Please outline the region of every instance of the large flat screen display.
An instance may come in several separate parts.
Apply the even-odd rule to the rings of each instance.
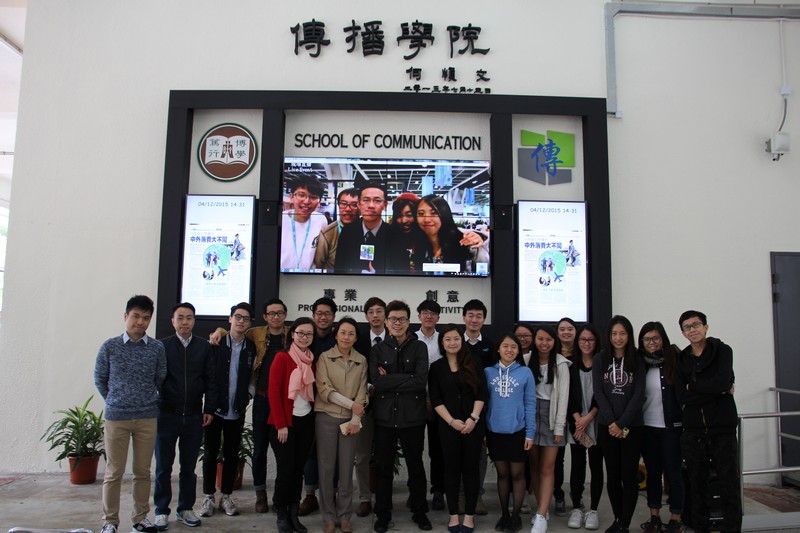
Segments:
[[[181,301],[187,301],[195,305],[197,316],[228,316],[231,306],[239,302],[250,300],[254,207],[254,196],[224,196],[188,195],[184,231],[182,285]]]
[[[576,321],[582,322],[588,319],[587,269],[589,262],[587,251],[586,203],[580,202],[518,201],[518,259],[519,285],[518,299],[519,319],[525,321],[554,322],[563,317],[569,317]]]
[[[373,159],[288,157],[284,161],[280,268],[282,273],[322,275],[334,274],[424,276],[462,276],[487,277],[490,273],[490,161],[395,159],[378,160]]]

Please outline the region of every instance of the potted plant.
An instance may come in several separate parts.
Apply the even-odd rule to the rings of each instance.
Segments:
[[[244,469],[245,465],[252,465],[251,461],[252,459],[254,446],[252,426],[248,423],[244,425],[240,442],[238,453],[238,463],[237,472],[233,486],[234,490],[241,489],[243,484]],[[221,488],[223,460],[224,438],[224,434],[220,435],[220,447],[217,456],[217,470],[216,487]],[[198,462],[202,460],[204,453],[204,442],[200,449],[199,454]]]
[[[60,452],[56,458],[58,462],[68,457],[70,465],[70,481],[74,484],[90,484],[96,482],[98,462],[101,456],[105,457],[103,411],[97,414],[87,408],[93,396],[90,396],[82,406],[77,406],[67,409],[56,411],[61,417],[50,425],[40,439],[51,444],[49,450],[60,448]]]

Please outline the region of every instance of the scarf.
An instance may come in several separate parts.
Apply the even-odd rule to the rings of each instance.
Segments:
[[[644,359],[648,366],[660,366],[664,364],[664,353],[663,349],[652,353],[652,354],[642,349],[642,355]]]
[[[314,374],[311,365],[313,361],[313,356],[309,350],[302,352],[293,342],[288,351],[290,358],[294,361],[297,366],[290,374],[288,388],[288,398],[294,400],[298,394],[309,402],[314,402],[314,395],[313,386],[315,382]]]

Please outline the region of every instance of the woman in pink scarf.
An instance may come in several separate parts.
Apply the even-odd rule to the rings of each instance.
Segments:
[[[270,369],[268,396],[270,411],[268,419],[270,443],[276,456],[277,471],[273,499],[274,507],[278,515],[277,526],[280,533],[306,532],[307,528],[300,523],[297,515],[302,488],[304,464],[309,455],[314,436],[314,416],[313,409],[315,381],[313,355],[309,348],[314,339],[314,324],[310,318],[303,317],[294,321],[288,333],[289,345],[286,350],[277,353]]]

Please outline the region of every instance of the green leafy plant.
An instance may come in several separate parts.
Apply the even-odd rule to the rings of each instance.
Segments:
[[[253,433],[252,426],[248,423],[246,423],[243,428],[242,435],[238,451],[238,460],[246,462],[248,465],[252,466],[252,461],[254,446]],[[217,462],[222,463],[224,459],[223,457],[224,443],[224,432],[220,436],[220,445],[217,457]],[[204,454],[204,448],[205,444],[203,435],[203,437],[198,456],[198,462],[202,461]]]
[[[73,469],[77,468],[81,458],[88,457],[105,456],[103,411],[97,414],[87,408],[94,396],[90,396],[83,405],[54,412],[62,416],[48,427],[40,439],[51,444],[49,450],[61,448],[56,460],[59,462],[67,457],[75,457],[76,459]]]

